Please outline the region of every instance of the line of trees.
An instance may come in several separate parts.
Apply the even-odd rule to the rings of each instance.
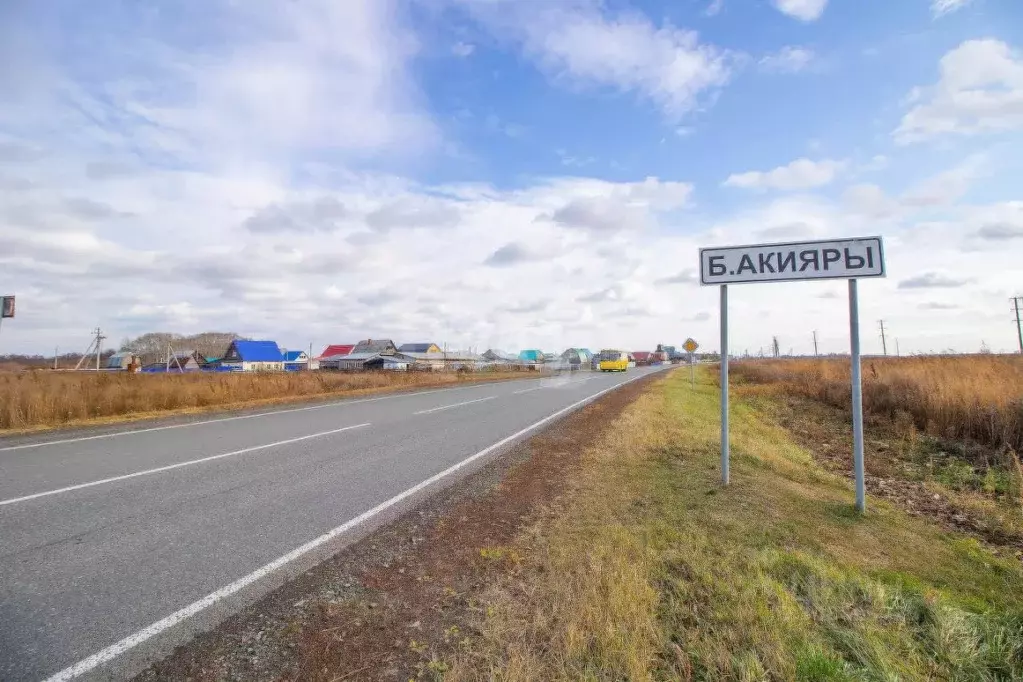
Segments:
[[[243,337],[233,332],[214,332],[185,335],[163,332],[150,332],[133,339],[125,338],[121,343],[119,350],[130,352],[140,356],[143,364],[156,363],[165,359],[169,350],[178,353],[189,351],[195,351],[206,357],[222,357],[232,342]]]

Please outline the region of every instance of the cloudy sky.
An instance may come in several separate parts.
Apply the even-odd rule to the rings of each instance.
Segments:
[[[1023,291],[1023,4],[1016,0],[351,0],[183,0],[171,2],[7,0],[0,10],[0,293],[18,295],[18,317],[2,325],[0,353],[83,350],[97,324],[115,341],[147,331],[235,331],[295,348],[380,336],[479,347],[559,349],[569,345],[648,347],[695,337],[707,350],[717,347],[717,291],[697,284],[699,246],[880,234],[885,238],[889,277],[860,286],[864,350],[880,352],[877,321],[883,319],[903,351],[1014,349],[1009,297]],[[731,293],[733,350],[756,352],[777,334],[783,351],[810,352],[815,329],[826,352],[848,349],[844,281],[736,286]]]

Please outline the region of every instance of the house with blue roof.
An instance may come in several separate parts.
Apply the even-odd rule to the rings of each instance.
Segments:
[[[220,362],[222,367],[239,371],[284,371],[284,357],[277,343],[273,341],[234,340]]]
[[[310,368],[310,359],[308,353],[300,350],[294,350],[292,351],[284,351],[282,355],[285,371],[303,371]]]
[[[538,364],[544,362],[544,354],[541,350],[533,349],[527,349],[520,352],[518,356],[518,360],[523,363]]]

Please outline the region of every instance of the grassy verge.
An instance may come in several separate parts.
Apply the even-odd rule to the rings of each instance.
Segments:
[[[380,372],[346,373],[324,372],[152,375],[126,373],[58,373],[35,371],[14,373],[0,373],[0,434],[73,426],[284,403],[320,398],[353,396],[417,388],[453,386],[465,383],[528,377],[528,372],[429,373],[411,372]]]
[[[717,390],[706,377],[693,391],[679,372],[659,382],[627,410],[585,454],[570,495],[510,547],[485,549],[516,558],[483,603],[479,634],[445,674],[451,680],[621,679],[750,680],[1006,680],[1023,678],[1023,573],[1018,563],[997,558],[974,541],[955,536],[874,499],[865,518],[852,513],[849,483],[821,469],[783,430],[751,404],[737,399],[733,413],[733,484],[726,490],[719,488]]]

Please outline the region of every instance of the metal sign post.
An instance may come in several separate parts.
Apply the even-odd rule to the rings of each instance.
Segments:
[[[720,361],[721,407],[721,477],[723,486],[729,485],[730,479],[729,412],[729,377],[728,322],[728,285],[723,283],[720,288]]]
[[[689,355],[689,359],[691,379],[691,388],[695,388],[695,351],[699,348],[699,344],[695,340],[690,337],[683,343],[683,349],[686,350]]]
[[[854,470],[856,494],[856,507],[861,513],[865,511],[865,487],[863,434],[861,365],[859,327],[858,296],[857,279],[850,279],[848,283],[849,302],[851,368],[853,431],[853,438]]]
[[[722,483],[727,485],[729,481],[728,396],[728,325],[727,284],[734,283],[793,281],[823,279],[845,279],[849,281],[849,298],[853,432],[853,453],[856,493],[856,509],[865,512],[862,395],[857,279],[886,276],[882,237],[846,239],[708,248],[700,249],[701,285],[716,285],[720,287],[721,342],[721,439]]]

